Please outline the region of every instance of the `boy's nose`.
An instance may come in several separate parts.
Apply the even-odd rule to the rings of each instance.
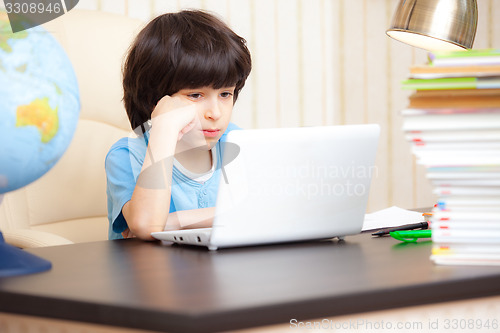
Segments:
[[[220,107],[217,102],[213,102],[208,104],[207,107],[205,111],[205,118],[208,119],[218,120],[221,116],[221,111]]]

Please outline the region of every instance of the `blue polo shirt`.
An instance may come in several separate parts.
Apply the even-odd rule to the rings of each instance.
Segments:
[[[111,147],[105,159],[105,167],[107,179],[107,203],[109,226],[108,239],[123,239],[121,233],[129,227],[122,213],[122,206],[130,200],[143,164],[150,132],[146,132],[144,136],[133,138],[122,138]],[[202,182],[196,181],[184,174],[179,168],[174,165],[172,173],[172,179],[170,213],[177,211],[211,207],[216,206],[216,201],[221,169],[222,153],[221,142],[225,142],[227,134],[232,130],[239,129],[236,125],[230,123],[225,132],[215,146],[214,156],[217,157],[214,161],[215,169],[211,177]]]

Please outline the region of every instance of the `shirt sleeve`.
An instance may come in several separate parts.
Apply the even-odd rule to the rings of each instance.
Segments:
[[[136,156],[129,146],[127,138],[121,140],[111,148],[106,157],[105,164],[105,168],[107,179],[107,197],[109,229],[109,239],[113,239],[122,238],[120,233],[127,229],[128,225],[122,214],[123,205],[131,199],[137,179],[138,174],[142,166],[142,160]]]

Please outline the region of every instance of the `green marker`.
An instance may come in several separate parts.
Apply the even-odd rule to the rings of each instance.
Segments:
[[[409,243],[416,243],[419,238],[431,238],[432,234],[432,230],[426,229],[428,230],[414,230],[396,231],[390,232],[390,236],[398,240]]]

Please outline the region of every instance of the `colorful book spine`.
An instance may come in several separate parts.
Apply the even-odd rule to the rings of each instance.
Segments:
[[[433,192],[438,198],[438,203],[434,209],[431,220],[433,247],[431,258],[436,264],[451,265],[500,265],[500,50],[490,49],[429,54],[429,64],[411,67],[409,79],[403,82],[403,88],[415,90],[409,99],[409,107],[401,112],[403,119],[403,130],[419,163],[426,167],[426,174],[433,187]]]

